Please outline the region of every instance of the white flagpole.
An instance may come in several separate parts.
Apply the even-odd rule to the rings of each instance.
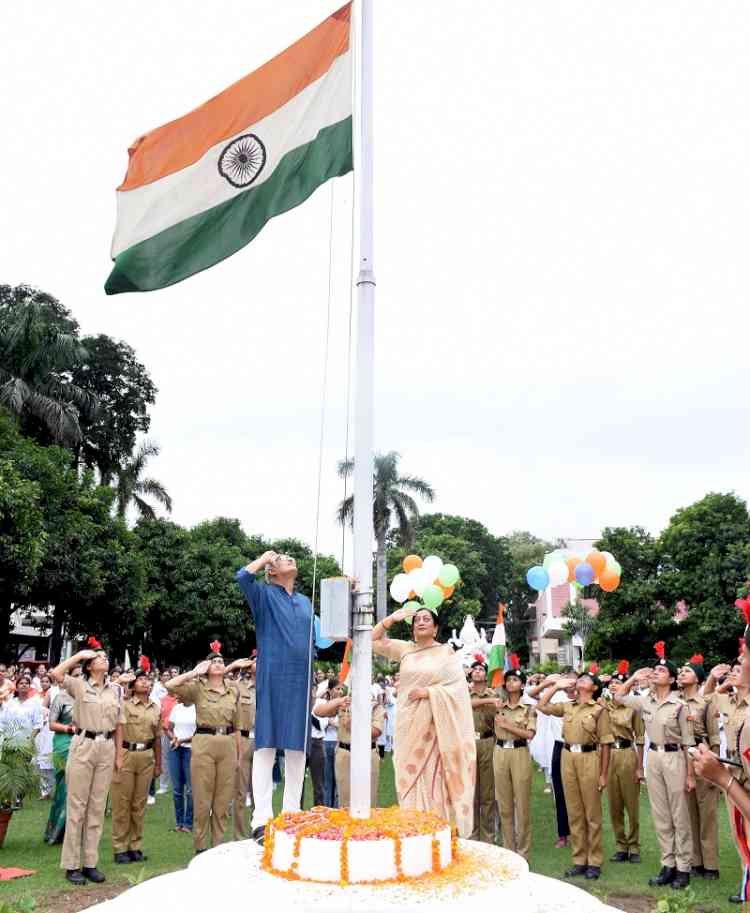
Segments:
[[[360,22],[357,60],[360,90],[358,159],[355,170],[360,220],[359,270],[357,280],[357,317],[354,473],[354,571],[359,585],[353,621],[351,686],[352,700],[352,721],[350,771],[351,796],[350,811],[354,818],[369,818],[373,798],[370,794],[370,776],[372,646],[373,594],[373,407],[375,279],[373,253],[373,120],[372,116],[373,38],[373,0],[360,0]]]

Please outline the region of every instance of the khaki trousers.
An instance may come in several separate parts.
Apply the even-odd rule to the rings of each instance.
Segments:
[[[475,740],[476,750],[476,774],[474,796],[474,825],[471,839],[494,843],[495,831],[495,783],[493,767],[493,754],[495,746],[495,737]]]
[[[648,759],[648,774],[647,785],[654,825],[660,845],[662,866],[676,868],[680,871],[690,873],[693,853],[688,799],[685,791],[687,768],[683,751],[671,752],[658,752],[650,749]]]
[[[598,788],[600,772],[600,760],[598,751],[583,753],[575,753],[563,748],[561,768],[563,786],[569,821],[573,864],[601,867],[603,859],[601,794]]]
[[[503,847],[518,853],[528,860],[531,843],[530,818],[530,802],[532,782],[532,765],[528,748],[502,748],[495,745],[493,759],[495,796],[498,804],[502,829]]]
[[[340,808],[350,808],[350,767],[351,759],[350,750],[340,748],[336,748],[334,767]],[[373,807],[377,807],[380,765],[380,757],[378,752],[375,748],[371,753],[371,803]]]
[[[235,779],[235,790],[233,803],[234,839],[238,840],[247,839],[249,835],[246,811],[246,799],[252,775],[252,763],[254,751],[254,739],[243,737],[241,743],[241,751]]]
[[[97,867],[106,802],[114,769],[115,746],[114,739],[104,740],[93,740],[77,735],[72,740],[66,767],[67,798],[66,807],[66,825],[60,866],[66,870]]]
[[[717,813],[720,791],[719,787],[697,776],[695,778],[696,785],[694,790],[688,794],[688,808],[690,817],[693,848],[692,866],[702,866],[710,870],[719,870],[718,839],[718,817]]]
[[[195,851],[209,848],[209,829],[211,833],[211,845],[216,846],[222,842],[229,815],[230,806],[234,792],[237,759],[235,735],[221,735],[195,734],[192,739],[191,776],[194,809],[193,838]]]
[[[635,779],[637,767],[637,754],[633,748],[617,748],[611,747],[608,777],[608,792],[610,816],[618,852],[640,854],[639,833],[639,813],[640,785]],[[625,810],[628,818],[628,832],[625,828]]]
[[[112,779],[111,793],[112,805],[112,845],[114,853],[141,850],[145,812],[150,782],[153,777],[155,762],[153,749],[145,751],[125,751],[122,769],[119,773],[115,772]]]

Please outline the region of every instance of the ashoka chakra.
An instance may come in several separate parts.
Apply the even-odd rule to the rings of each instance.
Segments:
[[[247,187],[255,181],[265,165],[266,161],[266,148],[255,134],[249,133],[236,138],[225,147],[220,156],[218,163],[219,173],[233,186],[239,188]]]

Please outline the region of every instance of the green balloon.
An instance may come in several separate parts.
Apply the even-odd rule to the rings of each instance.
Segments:
[[[422,599],[426,607],[431,610],[437,609],[442,603],[444,599],[443,593],[441,589],[433,584],[431,584],[425,588],[422,595]]]
[[[445,564],[441,570],[438,579],[441,584],[446,587],[454,586],[460,578],[460,576],[457,566],[450,564]]]
[[[617,574],[617,576],[621,576],[622,570],[621,565],[615,560],[607,566],[607,570]]]
[[[412,600],[405,603],[403,607],[407,612],[409,617],[413,617],[414,614],[421,608],[421,604],[418,601]]]

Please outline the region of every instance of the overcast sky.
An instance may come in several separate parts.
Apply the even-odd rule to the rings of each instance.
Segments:
[[[750,5],[735,0],[629,0],[625,3],[572,0],[479,0],[470,4],[378,0],[376,31],[376,447],[401,452],[403,471],[427,478],[438,492],[434,509],[478,518],[497,535],[521,527],[547,537],[595,537],[604,525],[642,524],[657,533],[675,510],[716,489],[749,496],[747,423],[750,364],[748,294]],[[331,184],[294,211],[273,221],[250,246],[220,265],[165,291],[108,298],[103,293],[115,220],[115,188],[125,173],[127,147],[134,138],[198,105],[293,42],[337,7],[336,0],[224,0],[222,4],[37,0],[0,6],[3,47],[0,236],[0,281],[38,285],[69,305],[85,333],[103,332],[131,343],[160,388],[150,436],[163,450],[150,469],[174,497],[174,520],[187,525],[218,515],[238,516],[248,532],[313,539],[327,292]],[[344,453],[351,198],[351,175],[334,183],[334,244],[330,379],[323,465],[321,548],[341,552],[334,510],[343,493],[335,463]]]

